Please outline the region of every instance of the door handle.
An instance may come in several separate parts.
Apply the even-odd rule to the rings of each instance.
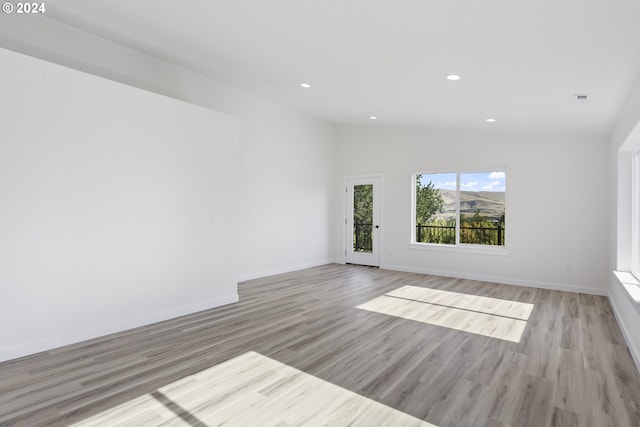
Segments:
[[[379,225],[375,225],[375,228],[378,229],[379,229]]]

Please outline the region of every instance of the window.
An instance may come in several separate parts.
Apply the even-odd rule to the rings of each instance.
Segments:
[[[415,231],[412,243],[422,244],[505,246],[505,217],[506,171],[476,172],[423,173],[415,175],[413,216]]]
[[[618,151],[617,168],[617,219],[616,256],[615,275],[631,301],[636,307],[640,307],[640,121],[622,144]]]
[[[640,148],[634,152],[633,158],[631,179],[632,179],[631,185],[632,195],[631,200],[632,204],[631,209],[631,216],[632,220],[631,227],[631,239],[632,243],[631,254],[631,272],[640,280],[640,209]]]

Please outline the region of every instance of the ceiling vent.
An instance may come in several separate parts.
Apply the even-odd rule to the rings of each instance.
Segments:
[[[585,94],[578,94],[574,96],[576,97],[577,102],[583,103],[587,101],[588,96]]]

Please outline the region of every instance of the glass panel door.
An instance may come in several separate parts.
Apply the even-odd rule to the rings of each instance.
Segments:
[[[363,184],[359,185],[354,185],[353,198],[354,196],[353,205],[354,203],[353,216],[354,229],[353,240],[353,251],[371,253],[373,250],[373,241],[372,237],[373,233],[373,184]]]
[[[379,266],[380,227],[379,218],[378,197],[380,177],[369,177],[365,178],[346,178],[346,204],[345,229],[346,233],[345,240],[345,259],[347,263],[375,266]]]

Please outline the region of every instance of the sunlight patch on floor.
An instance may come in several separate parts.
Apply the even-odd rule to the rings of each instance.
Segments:
[[[373,299],[356,307],[361,309],[467,332],[515,342],[519,342],[521,338],[534,305],[525,303],[434,289],[411,286],[403,286],[384,295]]]
[[[137,398],[74,425],[79,426],[129,425],[210,426],[224,425],[229,426],[364,426],[369,427],[375,425],[427,427],[434,427],[434,425],[330,383],[255,352],[248,352],[227,361],[158,389],[154,392]]]

